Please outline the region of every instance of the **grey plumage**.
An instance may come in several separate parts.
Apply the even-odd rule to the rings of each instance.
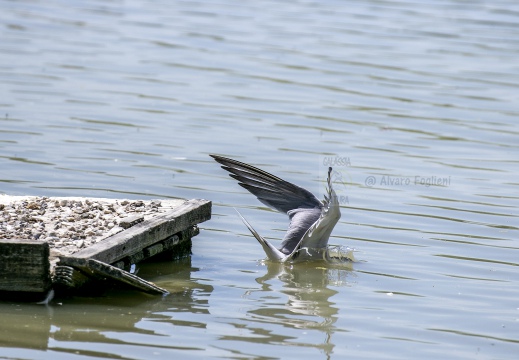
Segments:
[[[326,256],[326,251],[329,237],[333,228],[341,216],[337,197],[331,183],[331,177],[332,167],[328,169],[327,192],[322,203],[309,191],[255,167],[232,159],[215,155],[209,155],[216,161],[221,164],[223,169],[229,172],[231,177],[238,180],[240,186],[246,189],[254,195],[264,204],[276,210],[287,214],[290,221],[287,232],[284,237],[280,248],[276,249],[273,245],[259,235],[245,219],[239,214],[245,224],[264,249],[269,259],[281,262],[298,259],[303,260]]]

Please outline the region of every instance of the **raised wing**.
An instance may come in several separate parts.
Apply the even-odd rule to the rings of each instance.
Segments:
[[[305,209],[322,208],[323,204],[311,193],[307,190],[277,177],[267,172],[247,164],[228,158],[215,155],[209,155],[218,162],[223,165],[222,168],[231,173],[230,176],[239,181],[239,184],[253,194],[264,204],[278,211],[288,214],[290,210],[299,209]]]

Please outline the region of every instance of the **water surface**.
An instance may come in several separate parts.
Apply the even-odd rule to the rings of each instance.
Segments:
[[[283,358],[374,358],[515,359],[519,353],[518,184],[519,5],[510,0],[469,2],[393,1],[198,2],[194,1],[0,1],[0,191],[12,195],[81,196],[139,199],[160,198],[206,198],[213,201],[213,217],[194,240],[192,257],[183,261],[141,265],[139,274],[172,292],[164,298],[114,290],[101,296],[56,299],[50,306],[1,302],[0,357],[23,359],[79,359],[92,358],[147,359],[156,357],[268,359]],[[255,165],[323,196],[327,162],[335,161],[342,214],[330,243],[355,248],[357,261],[349,266],[333,266],[321,263],[278,266],[262,263],[264,255],[232,208],[236,206],[262,235],[274,242],[282,238],[287,218],[266,208],[225,174],[209,156],[210,152],[230,156]]]

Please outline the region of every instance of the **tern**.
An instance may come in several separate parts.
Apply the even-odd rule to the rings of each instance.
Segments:
[[[223,169],[229,172],[229,176],[237,180],[241,186],[257,197],[262,203],[273,209],[288,215],[290,222],[286,233],[279,249],[262,237],[257,232],[242,215],[238,212],[241,219],[252,234],[262,246],[269,260],[277,262],[283,262],[320,259],[328,259],[328,242],[331,232],[341,216],[338,198],[331,183],[332,168],[329,167],[328,172],[326,193],[322,202],[309,191],[255,167],[229,158],[211,154],[210,156],[216,161],[221,164]]]

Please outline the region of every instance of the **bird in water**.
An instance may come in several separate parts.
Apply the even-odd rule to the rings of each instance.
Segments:
[[[328,168],[327,187],[323,202],[319,200],[309,191],[255,167],[232,159],[216,155],[209,155],[216,161],[221,164],[223,169],[229,172],[229,176],[237,180],[241,186],[257,197],[259,201],[273,209],[288,215],[290,222],[286,233],[279,249],[258,234],[242,215],[238,213],[244,223],[263,248],[270,261],[282,262],[321,259],[327,259],[329,255],[327,250],[329,236],[341,216],[338,198],[332,186],[331,178],[332,168]]]

